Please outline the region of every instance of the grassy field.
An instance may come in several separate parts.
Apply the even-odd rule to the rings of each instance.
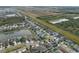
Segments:
[[[55,25],[60,28],[73,34],[79,36],[79,19],[71,19],[70,21],[66,22],[64,22],[56,24]]]
[[[59,15],[59,16],[47,15],[48,16],[44,16],[36,17],[41,20],[45,20],[49,21],[50,20],[54,20],[66,17],[64,16]]]
[[[25,45],[23,44],[19,44],[15,46],[12,46],[8,48],[5,49],[4,52],[7,53],[14,51],[21,48],[25,47]]]
[[[12,24],[20,22],[23,22],[23,17],[9,17],[11,18],[1,19],[0,20],[0,26],[3,25],[8,24]]]
[[[27,15],[32,18],[33,21],[40,23],[40,24],[45,26],[52,30],[57,32],[63,35],[69,39],[73,41],[78,44],[79,44],[79,37],[75,35],[70,33],[67,31],[65,31],[59,28],[54,25],[51,24],[51,23],[41,20],[40,20],[35,17],[33,17],[35,16],[30,13],[24,13],[24,15]]]

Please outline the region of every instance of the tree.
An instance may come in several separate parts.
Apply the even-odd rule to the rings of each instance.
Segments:
[[[9,43],[5,41],[4,43],[4,47],[7,48],[8,44]]]
[[[9,46],[10,45],[14,46],[14,43],[11,39],[9,42]]]
[[[18,39],[16,39],[16,43],[20,42],[20,40]]]
[[[21,43],[24,43],[26,41],[24,37],[23,36],[20,40]]]

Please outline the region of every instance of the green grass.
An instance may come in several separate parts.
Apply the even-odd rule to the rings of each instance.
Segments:
[[[21,48],[25,47],[25,45],[23,44],[18,44],[20,45],[12,46],[10,47],[5,49],[4,52],[7,53],[14,51]]]
[[[9,17],[11,18],[1,19],[0,20],[0,26],[3,25],[8,24],[12,24],[20,22],[23,22],[23,17]]]
[[[55,25],[60,28],[66,31],[73,33],[75,35],[79,36],[79,19],[75,19],[74,21],[74,19],[70,19],[70,21],[60,23],[56,24]]]
[[[37,17],[37,19],[49,21],[50,20],[55,20],[66,17],[64,16],[60,16],[59,14],[59,16],[47,15],[48,16],[43,16]]]

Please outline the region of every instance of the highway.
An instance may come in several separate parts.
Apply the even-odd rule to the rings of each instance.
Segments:
[[[58,47],[58,43],[62,39],[62,41],[65,39],[66,40],[66,39],[69,40],[68,36],[67,38],[65,38],[67,36],[59,35],[63,33],[59,33],[62,32],[59,28],[60,32],[59,31],[57,32],[57,30],[56,30],[56,32],[54,32],[55,29],[58,29],[56,27],[52,27],[53,26],[43,21],[41,21],[40,20],[35,18],[34,16],[27,15],[30,16],[33,20],[29,20],[29,19],[27,19],[26,15],[27,16],[25,13],[23,13],[25,17],[26,28],[32,29],[33,31],[36,31],[36,33],[33,35],[38,37],[37,35],[38,35],[37,31],[40,32],[39,30],[37,30],[38,28],[42,30],[50,35],[49,36],[53,36],[54,38],[50,41],[48,37],[48,42],[47,43],[42,45],[42,47],[41,47],[42,48],[42,47],[45,47],[45,48],[42,49],[46,49],[43,51],[42,50],[40,52],[47,52],[48,50],[52,49],[53,46],[55,48],[56,47],[57,49],[59,48],[57,48]],[[19,52],[22,52],[23,50],[26,50],[26,47],[25,46],[29,46],[32,45],[35,46],[33,49],[35,49],[36,48],[37,49],[37,52],[40,50],[38,48],[40,48],[41,44],[38,43],[37,41],[36,42],[34,41],[31,43],[32,40],[29,43],[26,43],[26,45],[21,48],[10,51],[11,53],[14,53],[19,51]],[[34,45],[38,45],[39,47],[36,46]],[[31,26],[27,26],[27,24]],[[44,26],[41,26],[41,25],[44,25]],[[45,34],[42,32],[42,34]],[[53,35],[50,34],[53,33]],[[54,39],[55,41],[52,41]],[[37,29],[36,27],[38,27]],[[49,28],[48,30],[47,28]],[[57,37],[58,35],[59,37]],[[34,30],[33,30],[34,27]],[[75,42],[78,43],[78,42]],[[42,24],[40,25],[40,24]],[[44,27],[44,26],[46,26]],[[44,30],[44,29],[46,29]],[[51,30],[53,30],[51,31]],[[75,39],[73,38],[73,39]],[[26,52],[28,52],[26,51]],[[47,24],[48,24],[48,25]],[[55,29],[54,29],[55,28]],[[53,29],[54,29],[54,30]],[[36,35],[35,34],[36,34]],[[68,39],[67,39],[68,38]],[[39,41],[39,40],[38,40]],[[40,41],[41,42],[41,41]],[[47,46],[48,46],[48,47]],[[46,47],[47,47],[47,48]],[[30,51],[29,52],[30,52]]]
[[[79,44],[79,37],[72,34],[59,28],[58,28],[55,26],[42,20],[37,19],[33,14],[28,12],[29,13],[27,13],[23,11],[20,12],[26,16],[28,16],[33,19],[31,20],[38,23],[40,23],[40,24],[45,26],[53,31],[54,31],[61,34],[61,35],[65,35],[64,36],[78,44]]]
[[[44,31],[43,29],[45,29],[46,32],[49,33],[49,36],[53,36],[55,38],[55,40],[57,40],[60,41],[62,39],[62,41],[65,39],[65,40],[70,40],[64,37],[65,37],[57,33],[48,29],[46,29],[45,27],[42,27],[42,26],[35,24],[34,22],[32,22],[32,20],[28,20],[28,19],[27,20],[25,15],[25,21],[26,21],[26,23],[28,23],[30,25],[30,30],[31,28],[34,28],[34,30],[32,29],[32,31],[37,31],[37,28],[34,27],[37,27],[41,29]],[[51,49],[53,47],[54,44],[57,44],[57,41],[55,43],[53,41],[52,42],[50,42],[50,44],[47,45],[50,45],[50,47],[48,48],[46,51],[48,51],[49,50],[49,48]],[[55,33],[55,34],[51,35],[51,33]],[[38,32],[41,32],[38,30]],[[43,35],[44,33],[42,32]],[[58,38],[57,36],[59,36]],[[38,35],[38,34],[35,34]],[[49,42],[49,40],[48,41]],[[57,35],[56,35],[57,34]],[[54,43],[54,44],[53,43]]]

